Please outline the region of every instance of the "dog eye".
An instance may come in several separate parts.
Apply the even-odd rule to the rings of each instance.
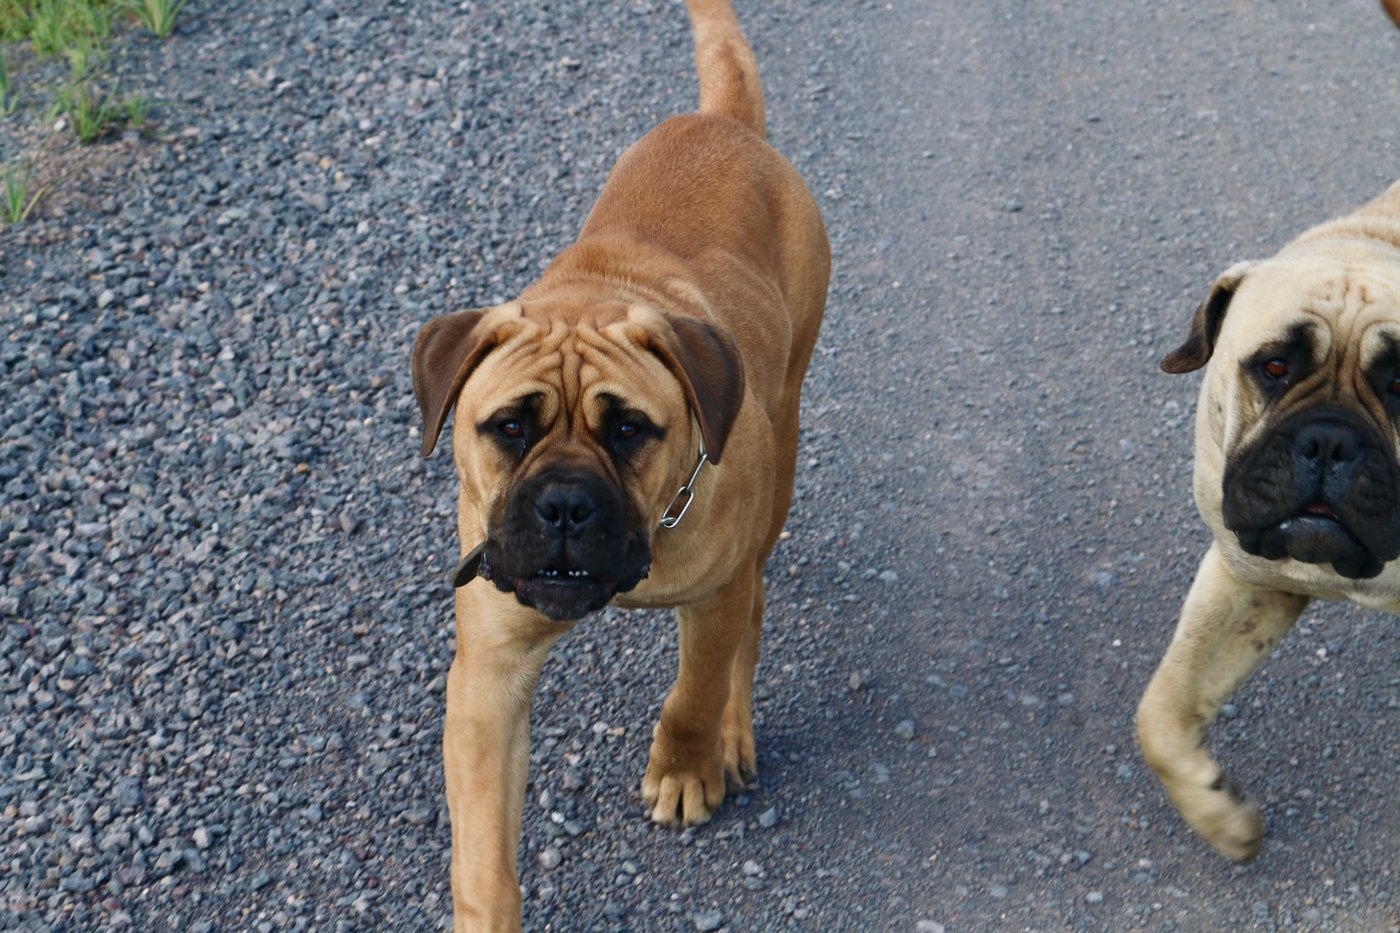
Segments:
[[[1262,367],[1263,373],[1271,379],[1281,379],[1289,373],[1289,366],[1286,359],[1279,357],[1275,357],[1265,362]],[[1393,392],[1398,390],[1392,387]]]
[[[634,439],[640,435],[642,430],[641,426],[637,423],[632,421],[624,421],[619,424],[616,430],[617,436],[620,440],[630,440]]]
[[[507,438],[512,439],[518,439],[523,436],[523,425],[518,419],[508,419],[499,423],[497,428],[500,433]]]
[[[658,437],[662,432],[644,416],[636,414],[619,417],[611,428],[610,442],[614,449],[620,452],[628,452],[638,448],[649,440]]]
[[[1387,393],[1394,395],[1400,395],[1400,375],[1396,375],[1391,380],[1387,386]]]

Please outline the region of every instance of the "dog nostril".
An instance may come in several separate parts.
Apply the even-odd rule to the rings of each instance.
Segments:
[[[544,524],[560,532],[569,532],[586,524],[596,511],[596,506],[591,495],[584,490],[576,488],[556,488],[546,492],[535,504],[536,512]]]
[[[1296,457],[1317,464],[1333,463],[1337,464],[1350,462],[1360,458],[1362,451],[1360,441],[1353,430],[1341,425],[1318,424],[1305,429],[1297,438],[1295,444]]]

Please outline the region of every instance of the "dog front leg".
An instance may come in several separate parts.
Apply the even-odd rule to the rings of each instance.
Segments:
[[[545,656],[564,628],[554,625],[505,594],[494,593],[483,580],[457,590],[457,649],[448,677],[443,746],[446,786],[452,829],[451,879],[455,933],[504,933],[521,929],[517,857],[529,757],[529,712],[533,693]]]
[[[725,755],[722,740],[722,726],[736,653],[754,614],[754,574],[745,571],[709,599],[679,608],[679,669],[677,679],[664,702],[654,735],[641,790],[652,820],[658,823],[692,825],[707,821],[725,797]]]
[[[1205,732],[1221,707],[1294,624],[1309,597],[1254,587],[1233,577],[1214,544],[1204,558],[1186,600],[1174,638],[1144,694],[1137,712],[1138,735],[1145,759],[1159,777],[1180,814],[1217,851],[1237,861],[1247,862],[1257,854],[1264,827],[1259,808],[1242,796],[1203,747]]]

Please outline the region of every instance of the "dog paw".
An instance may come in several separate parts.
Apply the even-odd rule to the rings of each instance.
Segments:
[[[1188,822],[1217,852],[1240,863],[1250,862],[1259,852],[1264,830],[1264,822],[1258,807],[1250,801],[1222,774],[1190,799],[1181,809]]]
[[[672,746],[658,728],[642,783],[641,791],[651,819],[661,825],[697,825],[708,821],[726,794],[725,760],[718,745],[708,752],[682,751]]]

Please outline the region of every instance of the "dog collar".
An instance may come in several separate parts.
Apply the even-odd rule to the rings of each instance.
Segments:
[[[478,575],[487,541],[482,541],[460,560],[453,573],[452,580],[454,588],[459,588],[466,585]]]
[[[660,527],[669,529],[676,527],[689,509],[695,498],[694,486],[702,468],[708,460],[708,456],[702,436],[700,440],[698,461],[691,475],[685,484],[681,487],[664,512],[660,521]],[[675,515],[671,514],[680,502],[680,509]]]
[[[709,459],[702,437],[700,444],[698,461],[688,480],[678,491],[663,514],[659,524],[663,528],[673,528],[678,525],[694,501],[695,495],[694,487],[702,468]],[[484,540],[466,554],[455,567],[452,576],[452,582],[455,589],[465,586],[478,576],[486,544]],[[672,514],[676,509],[679,502],[679,510]]]

